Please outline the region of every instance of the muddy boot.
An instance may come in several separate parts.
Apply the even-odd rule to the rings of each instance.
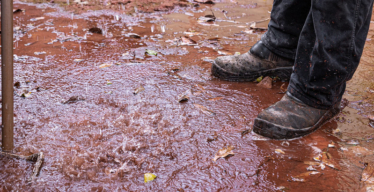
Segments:
[[[261,76],[267,76],[278,77],[282,80],[285,81],[289,80],[294,62],[293,60],[278,56],[274,54],[268,49],[263,45],[262,41],[258,41],[248,52],[238,56],[224,56],[216,58],[212,66],[212,74],[217,77],[223,80],[234,81],[253,81],[257,78]]]
[[[263,136],[274,139],[290,139],[304,136],[314,131],[319,128],[335,116],[340,112],[340,102],[328,110],[323,110],[314,108],[306,105],[302,102],[288,93],[278,102],[264,110],[258,115],[254,122],[253,129],[254,132]]]

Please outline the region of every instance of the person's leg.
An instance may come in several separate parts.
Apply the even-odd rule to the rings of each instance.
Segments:
[[[254,127],[254,132],[258,133],[264,136],[277,139],[288,139],[303,136],[312,132],[320,127],[326,122],[338,114],[340,110],[339,105],[344,92],[346,83],[353,75],[358,65],[362,53],[369,27],[373,5],[373,0],[359,0],[355,1],[347,0],[326,0],[322,1],[312,0],[311,10],[301,33],[296,54],[294,70],[292,74],[287,94],[280,101],[261,112],[255,120]]]
[[[213,62],[212,69],[212,74],[221,79],[235,81],[252,81],[261,76],[277,76],[284,80],[288,80],[292,72],[292,68],[294,63],[294,59],[300,33],[310,9],[310,0],[305,0],[301,1],[297,0],[274,0],[273,7],[271,14],[271,19],[268,26],[268,30],[263,36],[260,41],[253,46],[250,51],[239,56],[227,56],[219,57]]]
[[[320,109],[328,109],[333,105],[340,101],[344,92],[346,83],[353,75],[359,63],[370,24],[373,5],[373,0],[360,0],[356,1],[348,0],[329,0],[319,1],[313,0],[311,17],[306,23],[301,35],[293,72],[288,90],[290,93],[308,105]]]
[[[310,0],[274,0],[271,15],[271,19],[268,25],[268,31],[262,36],[261,40],[266,47],[272,52],[280,56],[291,59],[295,58],[297,48],[300,34],[310,10],[311,2]]]

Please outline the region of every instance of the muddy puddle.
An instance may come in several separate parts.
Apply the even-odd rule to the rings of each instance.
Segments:
[[[373,156],[372,140],[357,132],[349,133],[353,125],[363,127],[366,135],[373,132],[366,115],[366,119],[356,110],[364,110],[351,102],[337,121],[332,121],[316,132],[304,138],[288,141],[274,141],[265,139],[251,132],[253,120],[261,110],[281,99],[283,82],[275,81],[271,89],[259,87],[254,83],[241,83],[221,81],[210,75],[211,60],[220,55],[245,53],[261,36],[270,16],[272,1],[225,1],[210,5],[175,7],[172,11],[162,12],[125,14],[119,10],[97,10],[77,14],[64,10],[56,5],[15,2],[14,8],[25,10],[14,14],[14,44],[15,96],[15,153],[27,155],[41,151],[45,153],[45,162],[37,181],[27,184],[27,178],[31,173],[33,164],[0,156],[0,181],[3,191],[206,191],[364,191],[371,187],[360,180],[363,170]],[[212,161],[219,150],[232,145],[232,155]],[[144,184],[144,173],[154,173],[158,178]],[[207,22],[206,15],[214,15],[214,21]],[[346,96],[350,101],[360,101],[363,97],[353,98]],[[187,95],[187,101],[178,102],[183,94]]]

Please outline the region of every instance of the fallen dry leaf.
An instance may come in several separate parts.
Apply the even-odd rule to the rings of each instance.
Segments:
[[[325,152],[326,153],[322,153],[322,163],[323,163],[327,166],[337,170],[340,170],[341,168],[338,164],[338,163],[333,160],[331,155]]]
[[[215,156],[213,160],[214,161],[216,162],[217,159],[226,157],[230,155],[234,155],[234,152],[231,151],[235,148],[231,145],[228,146],[223,148],[218,151]]]
[[[101,64],[99,67],[99,68],[103,68],[110,67],[114,64],[111,63],[103,63],[105,64]]]
[[[204,113],[208,115],[215,115],[217,114],[212,111],[206,108],[206,107],[199,104],[194,104],[195,107],[199,109]]]
[[[374,166],[371,164],[367,164],[365,168],[362,173],[361,182],[364,182],[368,180],[369,178],[374,176]]]
[[[204,4],[213,4],[215,3],[211,0],[194,0],[194,2],[196,2]]]
[[[280,88],[280,92],[278,93],[283,94],[287,92],[287,88],[286,83],[283,83]]]
[[[223,99],[225,97],[214,97],[216,98],[207,99],[210,101],[217,101]]]
[[[180,40],[180,44],[183,45],[197,45],[196,41],[192,40],[191,38],[186,36],[182,36]]]
[[[308,180],[309,179],[311,175],[317,175],[322,173],[319,172],[313,171],[310,171],[303,173],[294,177],[292,177],[292,181],[300,182],[304,182]]]
[[[319,162],[309,161],[304,161],[304,164],[315,166],[319,166],[321,164]]]
[[[178,98],[178,102],[180,103],[187,102],[188,101],[190,96],[192,93],[190,89],[181,94]]]
[[[275,149],[275,153],[280,154],[285,154],[285,152],[283,150],[279,149]]]
[[[144,183],[146,183],[154,180],[157,176],[154,174],[150,173],[146,173],[145,175],[144,173]]]
[[[145,89],[141,84],[139,87],[134,90],[133,94],[135,95],[145,90]]]
[[[200,23],[207,22],[214,22],[216,18],[214,15],[204,15],[206,16],[202,16],[198,18],[198,22]]]

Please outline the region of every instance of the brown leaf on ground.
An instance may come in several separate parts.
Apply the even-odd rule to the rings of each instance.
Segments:
[[[264,80],[263,78],[261,82],[257,84],[257,86],[266,88],[271,89],[272,87],[272,78],[271,78],[267,76],[266,78],[265,76]]]
[[[204,4],[213,4],[215,3],[211,0],[194,0],[194,2],[196,2]]]
[[[310,171],[303,173],[299,175],[293,177],[292,175],[292,181],[301,182],[305,182],[313,175],[318,175],[322,174],[319,172],[313,171]]]
[[[287,92],[287,88],[286,83],[283,83],[280,88],[280,92],[278,93],[282,94],[285,94]]]
[[[188,101],[190,96],[192,93],[190,89],[186,91],[180,95],[179,94],[178,101],[180,103],[187,102]]]
[[[228,146],[223,148],[218,151],[215,156],[213,160],[214,161],[216,162],[217,159],[226,157],[230,155],[234,155],[234,152],[231,151],[235,148],[231,145]]]
[[[319,162],[311,161],[304,161],[304,164],[315,166],[319,166],[321,164]]]
[[[192,40],[191,38],[186,36],[182,36],[180,42],[181,40],[181,45],[197,45],[196,41]]]
[[[267,28],[259,27],[256,26],[256,22],[254,22],[250,25],[250,29],[254,31],[255,32],[262,32],[267,30]]]
[[[199,109],[204,113],[208,115],[215,115],[217,114],[212,111],[206,108],[206,107],[199,104],[194,104],[195,107]]]
[[[324,152],[323,154],[322,152],[322,162],[327,166],[334,169],[339,170],[342,168],[338,165],[338,163],[333,160],[331,155],[328,153]]]
[[[218,135],[215,131],[214,135],[212,135],[208,136],[207,141],[208,142],[216,141],[218,139]]]
[[[374,168],[373,164],[367,164],[365,168],[362,173],[361,182],[365,182],[370,178],[374,176]]]
[[[214,97],[216,98],[207,99],[210,101],[217,101],[223,99],[225,97]]]
[[[145,90],[145,89],[141,84],[139,87],[134,90],[133,94],[135,95]]]
[[[74,103],[80,101],[84,101],[85,99],[83,97],[79,96],[74,96],[70,97],[67,101],[62,102],[63,104],[67,104]]]

